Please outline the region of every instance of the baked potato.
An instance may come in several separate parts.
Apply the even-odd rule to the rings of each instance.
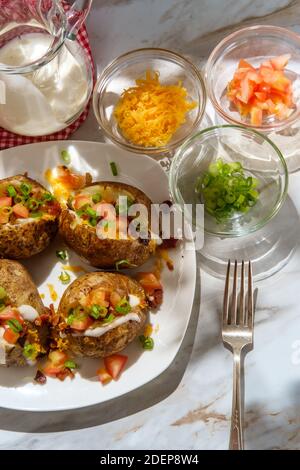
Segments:
[[[19,259],[26,259],[44,250],[55,236],[58,230],[58,225],[60,210],[60,205],[49,191],[36,181],[23,175],[18,175],[0,180],[0,258]]]
[[[100,268],[129,268],[139,266],[146,262],[155,250],[155,242],[150,236],[151,201],[142,191],[127,184],[110,182],[96,182],[78,191],[69,199],[67,208],[62,211],[60,218],[60,233],[67,244],[80,256],[93,266]],[[133,217],[128,216],[128,209],[134,204],[143,204],[147,210],[149,216],[143,218],[141,236],[133,238],[130,228]],[[119,201],[119,196],[126,197],[125,202]],[[99,227],[101,223],[102,232],[99,236]]]
[[[81,356],[97,358],[109,356],[122,350],[141,332],[146,320],[148,307],[143,288],[138,282],[122,274],[103,272],[93,272],[85,275],[74,281],[65,291],[59,305],[58,312],[60,320],[57,330],[57,345],[59,349],[67,349],[76,356]]]
[[[26,269],[17,261],[2,259],[0,261],[0,365],[9,366],[24,366],[34,364],[37,358],[47,352],[48,325],[44,322],[47,317],[47,310],[43,304],[37,289]]]

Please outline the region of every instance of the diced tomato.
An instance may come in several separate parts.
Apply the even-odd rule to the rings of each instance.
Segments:
[[[29,212],[28,210],[23,204],[19,203],[15,205],[14,205],[12,209],[14,214],[15,214],[17,218],[28,218],[29,216]]]
[[[15,332],[8,326],[4,325],[5,330],[3,336],[4,340],[11,344],[15,344],[18,340],[20,336],[20,334]]]
[[[283,54],[285,55],[278,56],[271,59],[270,62],[275,70],[283,70],[286,66],[291,58],[291,54]]]
[[[18,320],[22,325],[24,322],[24,320],[22,316],[15,310],[9,307],[8,307],[1,311],[0,314],[0,321],[5,321],[13,319],[14,319]]]
[[[53,365],[57,366],[61,365],[65,365],[64,364],[68,358],[67,354],[65,352],[57,350],[54,350],[50,352],[48,356],[49,360],[51,361]]]
[[[91,197],[87,195],[81,194],[80,194],[76,196],[74,200],[74,209],[77,210],[86,205],[91,205],[92,201]]]
[[[249,80],[257,84],[260,84],[262,82],[262,78],[259,76],[258,72],[254,71],[251,71],[247,73],[247,76],[248,80]]]
[[[113,291],[110,295],[110,304],[114,307],[121,301],[121,297],[117,292]]]
[[[70,328],[80,331],[84,331],[92,325],[93,321],[89,316],[80,318],[76,319],[76,317],[72,322],[70,326],[72,327]]]
[[[258,100],[262,101],[266,101],[267,97],[267,94],[264,92],[256,92],[254,93],[255,95],[258,99]]]
[[[88,296],[82,299],[81,304],[82,305],[86,307],[89,307],[93,305],[98,305],[104,307],[109,307],[109,302],[105,299],[109,299],[110,292],[108,294],[105,290],[101,289],[93,289]]]
[[[263,62],[262,65],[263,67],[272,69],[273,68],[272,64],[270,60],[267,60]]]
[[[100,382],[104,385],[108,383],[112,380],[112,376],[109,374],[105,368],[99,368],[101,369],[97,370],[97,374]]]
[[[157,289],[162,289],[162,286],[160,282],[154,274],[149,272],[141,272],[137,274],[137,278],[140,283],[147,293],[148,292],[152,292]]]
[[[57,373],[58,374],[63,370],[64,366],[60,365],[54,365],[51,361],[47,361],[43,369],[43,371],[45,374],[46,375],[54,378],[57,377]]]
[[[246,76],[241,82],[241,95],[240,99],[242,102],[247,104],[253,92],[253,88],[249,81],[249,80]]]
[[[12,199],[11,197],[7,197],[3,196],[5,197],[0,197],[0,208],[3,207],[11,207],[12,205]]]
[[[128,357],[124,355],[119,354],[115,354],[105,358],[104,361],[105,366],[108,373],[114,380],[118,379],[122,371],[123,370],[128,359]]]
[[[256,107],[253,107],[251,110],[251,124],[255,126],[260,126],[262,123],[262,110]]]
[[[239,61],[238,68],[239,69],[241,69],[242,68],[255,70],[255,69],[250,63],[249,64],[246,60],[242,59]]]

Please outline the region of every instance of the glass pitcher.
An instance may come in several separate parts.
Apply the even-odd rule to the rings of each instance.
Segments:
[[[76,34],[89,11],[92,0],[61,1],[57,0],[0,0],[0,127],[17,134],[28,136],[38,136],[51,134],[63,129],[75,121],[85,108],[90,97],[93,85],[93,77],[91,64],[87,55],[76,39]],[[66,12],[62,4],[70,4],[70,8]]]

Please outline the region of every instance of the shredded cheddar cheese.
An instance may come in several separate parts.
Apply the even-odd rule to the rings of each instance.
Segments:
[[[62,265],[63,269],[67,271],[74,272],[72,273],[84,272],[88,273],[89,271],[85,268],[81,266]]]
[[[51,284],[47,284],[49,290],[50,296],[53,302],[54,302],[58,299],[58,295],[56,291],[55,290],[54,286]]]
[[[153,332],[153,328],[152,324],[148,323],[149,324],[146,324],[144,331],[144,335],[145,337],[149,337],[151,336]]]
[[[148,147],[160,147],[167,144],[178,129],[185,121],[186,114],[191,110],[197,106],[196,102],[187,101],[187,90],[183,87],[181,82],[175,85],[161,85],[159,81],[159,74],[148,70],[145,78],[136,79],[136,86],[128,89],[124,91],[118,104],[115,109],[114,114],[120,129],[126,139],[137,145]]]

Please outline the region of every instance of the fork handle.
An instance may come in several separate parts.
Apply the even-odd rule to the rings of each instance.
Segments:
[[[239,352],[234,352],[233,381],[233,390],[232,409],[231,426],[230,435],[229,450],[244,450],[243,429],[243,420],[242,403],[241,380],[243,372],[242,367],[241,351],[237,351]]]

